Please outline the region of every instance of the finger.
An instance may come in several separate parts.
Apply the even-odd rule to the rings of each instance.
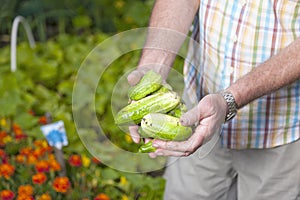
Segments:
[[[161,149],[159,149],[157,150],[153,153],[151,154],[154,154],[150,156],[152,156],[151,158],[153,157],[154,158],[158,156],[170,156],[179,157],[188,156],[192,153],[188,152],[173,151]]]
[[[128,83],[132,86],[137,84],[140,80],[144,74],[139,70],[135,70],[133,71],[128,75],[127,79]]]
[[[189,126],[193,125],[197,122],[198,122],[200,118],[200,114],[198,106],[195,106],[195,107],[185,113],[180,117],[180,121],[183,126]]]
[[[135,125],[136,126],[129,126],[129,131],[132,139],[135,143],[139,143],[140,141],[140,136],[138,132],[138,130],[139,126]]]
[[[205,137],[203,135],[201,132],[195,132],[188,140],[179,142],[177,141],[169,141],[157,140],[153,140],[153,147],[157,148],[158,149],[162,149],[172,151],[184,152],[187,153],[187,152],[191,153],[195,151],[200,147],[203,142]]]

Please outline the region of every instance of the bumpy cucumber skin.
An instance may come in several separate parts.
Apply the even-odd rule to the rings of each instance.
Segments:
[[[156,148],[152,146],[152,141],[147,142],[149,143],[143,144],[139,147],[139,148],[138,152],[142,153],[146,153],[155,152],[156,150]]]
[[[172,116],[180,118],[186,111],[187,113],[187,108],[185,104],[184,103],[180,103],[180,104],[168,113],[166,113]]]
[[[144,132],[141,126],[139,126],[138,130],[138,134],[139,133],[141,138],[147,138],[150,136],[148,134]]]
[[[161,88],[162,79],[161,75],[151,70],[146,73],[138,84],[130,88],[128,92],[129,98],[132,100],[139,100],[152,93],[156,91]]]
[[[154,93],[167,92],[172,91],[172,87],[168,84],[163,84],[158,90],[153,93],[154,95]]]
[[[152,113],[145,115],[141,122],[141,126],[145,136],[152,138],[164,140],[169,140],[182,141],[187,139],[191,136],[192,132],[192,128],[190,127],[182,126],[180,123],[179,118],[171,116],[166,114],[156,113]]]
[[[144,116],[150,113],[166,113],[175,108],[180,102],[180,98],[177,94],[177,93],[169,91],[170,92],[152,94],[140,100],[136,101],[133,102],[122,109],[118,112],[115,118],[115,123],[118,125],[135,124],[139,124]]]

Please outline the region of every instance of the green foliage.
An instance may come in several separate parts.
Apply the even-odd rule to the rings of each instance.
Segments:
[[[2,0],[0,11],[0,36],[3,34],[10,34],[13,19],[18,15],[21,15],[25,17],[29,23],[37,39],[43,41],[58,34],[67,33],[100,32],[98,31],[110,33],[122,31],[138,27],[143,27],[147,25],[149,17],[154,0],[84,0],[86,1],[78,0],[6,0]]]
[[[77,71],[87,55],[97,44],[105,40],[109,36],[99,32],[98,34],[77,36],[65,34],[60,35],[43,43],[37,43],[36,49],[31,49],[26,42],[22,42],[18,45],[17,52],[17,64],[18,70],[14,73],[10,73],[9,47],[0,49],[0,118],[20,125],[31,140],[43,138],[38,122],[39,117],[47,113],[51,113],[54,121],[63,120],[66,128],[69,144],[64,150],[65,155],[69,155],[74,153],[81,154],[88,154],[77,133],[74,123],[72,113],[72,93],[74,82],[76,79]],[[114,88],[120,77],[136,66],[140,55],[140,51],[132,51],[120,57],[110,64],[103,74],[96,89],[95,98],[95,106],[97,116],[103,130],[111,142],[123,149],[133,152],[137,152],[139,146],[131,141],[130,137],[117,127],[114,123],[111,102],[111,98]],[[159,177],[154,178],[143,174],[133,174],[121,172],[103,166],[96,178],[95,174],[98,169],[91,169],[90,174],[86,174],[88,182],[95,182],[95,178],[101,180],[101,182],[96,181],[106,194],[112,194],[111,199],[120,199],[124,194],[131,199],[162,199],[164,184],[163,178]],[[128,169],[130,164],[127,157],[107,154],[107,159],[117,159],[120,165],[124,165],[124,169]],[[94,130],[85,130],[87,136],[83,138],[97,144],[99,139]],[[23,144],[15,145],[8,145],[6,151],[14,155]],[[109,53],[96,58],[99,64],[107,63],[109,59],[106,57]],[[177,59],[175,63],[176,68],[182,66],[182,59]],[[121,51],[123,43],[110,51]],[[127,93],[127,89],[130,85],[122,84],[124,93]],[[84,102],[85,97],[81,97],[82,106],[87,106]],[[82,113],[83,117],[89,117],[88,113]],[[28,114],[29,111],[33,111],[35,115]],[[90,81],[91,77],[86,77],[86,81]],[[10,131],[10,124],[6,129]],[[87,89],[83,87],[82,90]]]

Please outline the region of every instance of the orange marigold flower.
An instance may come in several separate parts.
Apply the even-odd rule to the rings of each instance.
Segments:
[[[33,195],[33,187],[31,185],[27,184],[28,185],[23,185],[19,186],[18,191],[18,195],[24,195],[29,196]]]
[[[50,170],[55,171],[60,171],[61,169],[61,167],[59,163],[55,160],[49,160],[48,163],[49,161]]]
[[[52,200],[51,196],[49,194],[45,193],[46,194],[42,194],[38,199],[39,200]]]
[[[34,197],[29,195],[30,196],[26,195],[22,194],[23,195],[18,195],[16,200],[34,200]]]
[[[7,136],[7,133],[4,131],[0,131],[0,146],[5,146],[5,141],[4,141]]]
[[[45,148],[49,147],[49,146],[46,140],[36,140],[35,139],[34,144],[37,148],[43,148],[41,149]]]
[[[14,173],[15,169],[16,168],[8,163],[3,163],[5,164],[1,164],[0,167],[0,177],[2,176],[6,178],[7,179],[9,179],[11,175],[12,176]]]
[[[2,190],[0,194],[1,200],[12,200],[15,196],[14,192],[10,190]]]
[[[34,174],[32,177],[32,182],[35,184],[39,184],[40,185],[44,183],[47,179],[47,176],[43,173],[36,173],[38,174]]]
[[[76,167],[80,167],[82,164],[81,156],[79,155],[71,155],[69,158],[69,164],[72,166]]]
[[[25,147],[21,149],[20,148],[20,152],[19,150],[20,154],[27,156],[29,156],[32,152],[32,148],[30,147]]]
[[[94,199],[95,200],[110,200],[109,196],[103,193],[101,193],[97,195]]]
[[[34,155],[28,155],[27,160],[27,164],[36,164],[38,160],[36,156]]]
[[[39,123],[43,125],[44,125],[48,123],[47,117],[45,116],[41,116],[39,119]]]
[[[14,132],[22,131],[21,127],[19,125],[15,124],[13,124],[13,128],[12,126]]]
[[[17,154],[15,158],[16,162],[21,163],[25,163],[26,157],[24,155],[18,154],[18,156]]]
[[[43,160],[38,161],[35,165],[35,168],[37,172],[49,172],[50,168],[50,166],[48,162],[49,161]]]
[[[33,150],[32,154],[36,157],[39,158],[37,157],[42,157],[44,155],[45,151],[41,148],[35,148],[37,149]]]
[[[68,178],[69,177],[56,177],[53,182],[53,185],[52,185],[55,191],[58,192],[63,193],[67,192],[67,191],[71,186],[71,184]]]

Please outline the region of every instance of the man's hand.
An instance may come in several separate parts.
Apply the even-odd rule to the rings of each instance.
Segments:
[[[187,126],[191,126],[196,124],[196,128],[192,136],[188,140],[180,142],[174,141],[153,140],[153,146],[158,149],[153,153],[149,153],[150,157],[163,156],[188,156],[194,152],[202,145],[204,140],[210,139],[215,132],[219,129],[224,121],[227,109],[227,105],[223,97],[219,94],[211,94],[204,97],[198,104],[198,105],[183,115],[180,119],[182,125]]]

